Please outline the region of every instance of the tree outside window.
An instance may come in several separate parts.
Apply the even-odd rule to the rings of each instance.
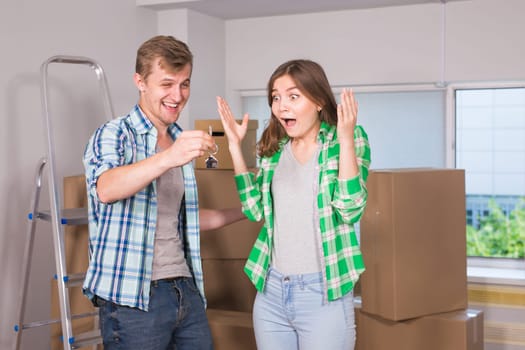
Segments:
[[[494,89],[468,89],[456,90],[456,167],[465,169],[466,177],[467,240],[467,255],[483,257],[525,258],[525,88],[496,88]]]

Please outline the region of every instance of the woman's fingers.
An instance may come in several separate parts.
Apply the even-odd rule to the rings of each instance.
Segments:
[[[234,142],[241,141],[245,135],[248,123],[248,114],[244,114],[243,120],[240,124],[236,121],[227,102],[221,97],[217,97],[218,110],[221,118],[225,133],[229,140]]]
[[[349,120],[351,121],[356,119],[358,107],[352,90],[344,88],[341,94],[341,100],[340,107],[341,105],[340,111],[338,107],[338,113],[339,117],[345,121]]]
[[[228,104],[223,98],[219,97],[217,99],[218,102],[219,112],[223,118],[224,116],[224,118],[229,121],[234,120],[231,110]]]

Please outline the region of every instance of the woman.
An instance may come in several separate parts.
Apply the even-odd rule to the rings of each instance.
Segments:
[[[275,70],[268,83],[268,101],[271,108],[271,119],[258,144],[260,168],[256,176],[247,169],[241,150],[241,142],[246,134],[249,118],[247,113],[240,124],[236,122],[226,101],[218,96],[218,110],[227,136],[234,167],[236,183],[245,215],[251,220],[265,222],[245,266],[245,271],[258,290],[253,310],[254,328],[258,348],[262,350],[353,349],[355,342],[355,326],[353,300],[353,289],[364,267],[353,224],[359,220],[365,208],[367,196],[366,183],[370,161],[370,151],[367,136],[362,127],[356,126],[357,104],[351,91],[344,89],[341,94],[341,103],[337,105],[324,71],[320,65],[308,60],[293,60],[284,63]]]

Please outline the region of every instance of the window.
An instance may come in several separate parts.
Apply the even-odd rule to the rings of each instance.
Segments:
[[[523,259],[525,255],[525,88],[504,87],[498,88],[455,89],[455,167],[465,169],[466,186],[467,234],[467,255],[488,258],[514,258]]]
[[[359,102],[359,108],[358,123],[364,127],[368,134],[372,152],[372,169],[411,167],[445,167],[445,91],[436,89],[423,91],[406,91],[407,87],[401,87],[398,91],[356,92],[356,97]],[[242,107],[244,112],[251,114],[249,118],[259,120],[257,135],[258,140],[270,116],[270,110],[265,95],[252,96],[243,96]],[[337,100],[340,94],[335,92]]]

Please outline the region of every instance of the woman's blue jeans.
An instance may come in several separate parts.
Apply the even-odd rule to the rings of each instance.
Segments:
[[[203,302],[198,290],[192,278],[181,277],[175,279],[155,281],[151,283],[151,293],[149,307],[147,312],[134,308],[119,305],[100,299],[96,299],[99,306],[100,324],[105,350],[121,349],[160,350],[170,349],[183,350],[212,350],[213,346],[211,334]]]
[[[355,341],[355,321],[353,299],[353,293],[348,294],[342,298],[329,302],[323,301],[324,288],[321,273],[285,276],[273,269],[270,269],[264,291],[257,293],[254,305],[253,314],[254,328],[258,350],[349,350],[354,349]]]

